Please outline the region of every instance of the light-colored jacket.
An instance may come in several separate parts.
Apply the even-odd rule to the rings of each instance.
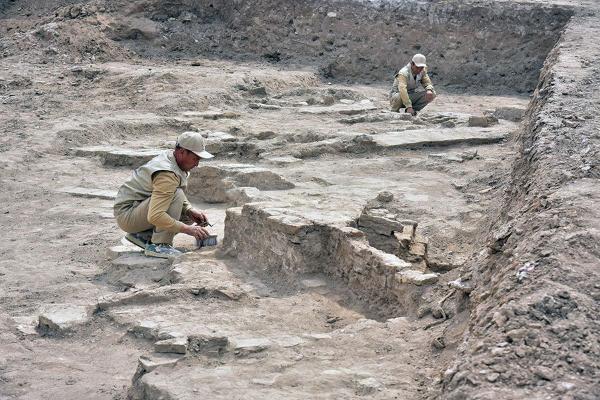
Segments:
[[[411,67],[411,63],[409,63],[397,72],[390,93],[390,98],[398,93],[399,93],[403,103],[407,108],[413,106],[408,93],[413,92],[417,90],[421,85],[427,90],[431,90],[435,95],[435,90],[427,72],[427,66],[420,73],[415,76],[412,74]]]
[[[179,187],[184,191],[187,186],[187,181],[189,176],[189,172],[185,172],[180,169],[173,154],[173,150],[166,150],[147,163],[134,170],[130,179],[121,186],[115,199],[114,210],[116,215],[122,210],[129,208],[133,203],[144,201],[152,195],[153,187],[152,176],[159,171],[169,171],[174,173],[179,179]]]

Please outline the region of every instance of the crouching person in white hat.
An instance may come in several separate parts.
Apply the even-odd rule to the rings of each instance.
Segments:
[[[166,258],[177,256],[182,253],[172,246],[174,236],[181,232],[202,240],[210,235],[203,226],[209,225],[205,214],[193,208],[184,194],[190,170],[196,167],[201,159],[208,159],[214,156],[205,150],[204,138],[198,132],[184,132],[178,137],[175,149],[165,151],[134,171],[130,179],[120,187],[114,205],[114,213],[118,226],[127,233],[126,239],[138,246],[144,248],[147,256]],[[197,225],[191,225],[194,221]]]
[[[390,100],[391,110],[395,112],[399,112],[400,108],[405,108],[405,112],[415,115],[434,99],[436,94],[430,78],[427,73],[426,58],[423,54],[415,54],[410,63],[405,66],[396,74],[390,94]],[[424,89],[419,90],[421,85]]]

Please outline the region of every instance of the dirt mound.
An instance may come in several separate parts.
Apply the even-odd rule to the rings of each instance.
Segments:
[[[598,305],[597,261],[600,254],[597,245],[600,216],[596,204],[600,198],[594,186],[600,174],[590,162],[597,154],[598,139],[594,133],[598,128],[598,121],[594,120],[592,107],[575,100],[576,109],[563,107],[562,95],[584,96],[585,89],[577,86],[565,76],[573,76],[568,65],[575,56],[600,58],[599,49],[576,50],[579,36],[596,23],[587,18],[582,18],[568,26],[561,43],[549,56],[519,140],[521,146],[510,181],[506,183],[504,203],[488,236],[488,254],[480,256],[472,265],[472,274],[479,288],[472,294],[473,304],[470,334],[466,339],[464,348],[451,368],[445,372],[444,385],[450,399],[479,398],[522,398],[532,394],[553,398],[557,396],[576,399],[596,399],[600,390],[596,377],[599,366],[600,350],[597,339],[600,317]],[[587,76],[590,66],[583,64],[581,69],[574,73],[575,79]],[[549,117],[561,121],[560,125],[548,124]],[[588,80],[588,84],[599,84],[596,76]]]
[[[0,40],[0,51],[3,58],[16,57],[25,51],[37,62],[42,64],[62,62],[73,63],[103,61],[128,58],[131,54],[128,50],[124,49],[109,36],[104,33],[113,20],[109,16],[109,10],[98,1],[79,2],[71,1],[46,2],[39,10],[37,3],[27,2],[23,4],[9,6],[4,10],[5,18],[6,33]]]

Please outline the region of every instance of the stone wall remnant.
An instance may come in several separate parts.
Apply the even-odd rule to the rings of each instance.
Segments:
[[[396,313],[407,315],[415,314],[427,286],[437,281],[438,274],[417,270],[407,261],[370,245],[364,232],[347,225],[351,221],[335,220],[335,216],[321,216],[291,209],[286,204],[264,203],[248,203],[242,207],[230,208],[226,213],[224,245],[227,253],[245,262],[277,273],[293,275],[311,273],[325,273],[344,281],[359,298],[378,308],[380,313],[390,315]]]
[[[260,200],[264,197],[260,194],[260,190],[282,190],[294,188],[294,184],[281,176],[267,169],[248,164],[226,164],[224,165],[202,165],[192,171],[188,183],[188,194],[191,199],[212,203],[229,203],[237,205],[241,205],[247,202]]]

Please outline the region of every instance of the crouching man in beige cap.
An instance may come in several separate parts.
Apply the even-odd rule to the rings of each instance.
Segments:
[[[405,112],[415,115],[434,99],[436,94],[430,78],[427,73],[426,58],[423,54],[415,54],[410,63],[405,66],[396,74],[390,94],[390,100],[391,110],[395,112],[399,112],[400,108],[405,108]],[[421,84],[425,90],[418,91]]]
[[[130,179],[120,187],[114,205],[114,213],[118,226],[127,233],[126,239],[138,246],[144,248],[147,256],[166,258],[177,256],[182,253],[172,246],[174,236],[181,232],[202,240],[210,235],[203,227],[209,225],[206,215],[192,207],[184,194],[190,170],[196,167],[201,159],[208,159],[214,156],[205,150],[204,138],[198,132],[184,132],[178,137],[175,149],[165,151],[134,171]],[[191,225],[194,221],[197,225]]]

